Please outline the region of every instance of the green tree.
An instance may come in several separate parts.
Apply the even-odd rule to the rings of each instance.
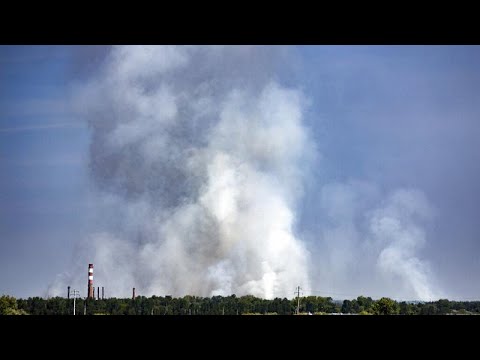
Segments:
[[[373,310],[372,311],[373,301],[371,297],[358,296],[360,297],[357,297],[358,310],[357,308],[358,313],[362,312],[366,312],[371,313]]]
[[[437,301],[437,313],[442,315],[447,314],[450,312],[450,304],[449,300],[445,299],[441,299]]]
[[[415,304],[408,303],[404,301],[399,304],[399,314],[404,315],[415,315],[417,310],[417,308]]]
[[[12,309],[17,309],[17,303],[15,298],[7,295],[4,295],[0,297],[0,315],[5,315]]]
[[[342,305],[341,312],[344,313],[352,313],[353,311],[353,305],[351,300],[344,300]]]
[[[434,315],[438,314],[436,305],[433,303],[426,303],[422,308],[420,314],[423,315]]]
[[[27,313],[22,309],[18,309],[17,301],[15,297],[4,295],[0,297],[0,315],[26,315]]]
[[[375,315],[389,315],[398,314],[399,312],[399,306],[397,302],[389,298],[383,297],[381,299],[375,302],[374,303],[372,308]]]

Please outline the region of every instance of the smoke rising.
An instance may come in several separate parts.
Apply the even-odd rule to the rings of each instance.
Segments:
[[[253,295],[265,298],[290,297],[298,284],[308,293],[320,288],[327,295],[333,290],[347,295],[342,298],[364,295],[427,300],[437,298],[439,293],[428,263],[420,254],[428,238],[426,229],[433,216],[432,207],[421,191],[413,189],[395,189],[389,192],[381,191],[377,185],[362,181],[315,184],[319,202],[315,222],[299,236],[296,231],[298,205],[306,193],[305,182],[310,176],[309,168],[318,154],[304,122],[308,101],[300,89],[285,86],[276,75],[288,58],[288,50],[282,47],[240,46],[119,46],[111,49],[91,80],[77,89],[74,104],[91,129],[90,172],[92,183],[92,218],[98,226],[75,251],[76,269],[59,277],[48,293],[60,296],[68,284],[86,284],[87,263],[95,263],[94,282],[105,287],[108,296],[130,297],[132,286],[142,295]]]
[[[294,233],[296,203],[302,194],[302,178],[313,147],[302,121],[306,101],[301,91],[283,86],[275,79],[274,71],[278,60],[285,56],[285,49],[270,47],[122,46],[112,48],[96,77],[78,90],[76,104],[91,127],[90,170],[96,189],[96,202],[103,211],[99,216],[106,229],[87,238],[82,252],[96,265],[94,279],[101,279],[111,295],[128,296],[135,285],[141,295],[210,295],[251,294],[261,297],[290,296],[297,285],[309,286],[308,251]]]
[[[396,189],[386,194],[374,184],[361,181],[351,181],[344,183],[331,183],[323,186],[319,200],[320,210],[323,220],[316,228],[318,234],[317,247],[312,255],[319,266],[312,282],[319,285],[324,292],[332,291],[351,298],[363,293],[375,297],[389,296],[401,300],[435,300],[444,295],[437,284],[429,263],[421,254],[427,240],[427,230],[435,215],[435,211],[421,191],[414,189]]]
[[[425,245],[426,235],[420,224],[431,216],[432,211],[423,193],[413,190],[399,189],[388,197],[385,205],[374,210],[369,219],[370,232],[373,240],[381,250],[378,256],[376,265],[392,284],[397,284],[397,286],[410,288],[420,299],[435,299],[436,295],[430,287],[429,280],[431,276],[429,267],[427,262],[423,261],[416,256],[417,251]]]

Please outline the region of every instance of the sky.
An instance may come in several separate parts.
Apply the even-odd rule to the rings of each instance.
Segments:
[[[308,138],[291,142],[290,148],[301,142],[300,157],[266,172],[279,180],[278,194],[286,193],[288,208],[293,214],[292,246],[298,243],[306,248],[309,278],[303,285],[305,294],[352,299],[360,295],[411,300],[419,298],[480,299],[480,284],[475,277],[480,271],[479,213],[480,207],[480,48],[475,46],[292,46],[255,49],[248,56],[230,49],[219,53],[218,69],[210,70],[203,62],[203,52],[184,55],[198,62],[198,69],[192,65],[192,76],[171,74],[175,86],[186,89],[200,71],[224,83],[217,91],[234,88],[243,80],[253,88],[274,79],[279,85],[265,95],[273,103],[295,88],[302,100],[288,108],[301,112],[301,123],[294,118],[281,120],[285,129],[304,129]],[[103,47],[61,46],[0,46],[0,293],[19,297],[44,296],[49,286],[63,273],[77,270],[75,261],[93,233],[111,225],[112,210],[98,195],[99,184],[107,184],[107,191],[115,192],[112,180],[91,165],[98,159],[103,139],[99,121],[81,99],[82,89],[109,84],[110,76],[121,76],[122,72],[114,72],[117,62],[128,72],[126,57],[142,62],[137,51],[115,52]],[[283,176],[285,168],[302,168],[302,191],[298,195]],[[174,53],[168,58],[173,62],[139,63],[145,67],[154,66],[171,71],[169,66],[183,66]],[[118,104],[114,94],[103,99],[101,91],[96,99],[85,102],[93,108],[104,101]],[[208,137],[208,148],[235,152],[213,137]],[[237,134],[232,122],[224,122],[227,134]],[[125,197],[120,204],[127,209],[135,204]],[[254,135],[265,130],[261,128],[248,133]],[[225,258],[235,264],[242,259]],[[127,149],[118,146],[118,155]],[[109,76],[103,69],[114,69]]]

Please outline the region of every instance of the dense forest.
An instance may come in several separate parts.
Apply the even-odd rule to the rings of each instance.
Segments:
[[[163,297],[153,296],[149,298],[141,296],[134,299],[109,298],[104,300],[88,299],[76,299],[75,306],[76,315],[245,315],[249,314],[274,315],[291,315],[297,312],[297,299],[277,298],[270,300],[261,299],[250,295],[239,297],[233,295],[225,297],[220,296],[206,297],[186,296],[181,298]],[[310,314],[315,315],[332,314],[391,315],[395,314],[408,315],[480,314],[480,301],[451,301],[444,299],[433,302],[398,302],[386,297],[376,300],[369,297],[360,296],[354,300],[335,301],[330,297],[307,296],[300,298],[300,314]],[[73,299],[57,297],[47,299],[36,297],[25,299],[16,299],[10,296],[0,296],[0,315],[73,315]]]

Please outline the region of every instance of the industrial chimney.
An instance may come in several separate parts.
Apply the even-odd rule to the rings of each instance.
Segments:
[[[102,300],[104,300],[104,288],[102,285]]]
[[[70,297],[70,286],[68,286],[67,289],[67,299],[71,298]]]
[[[88,271],[88,298],[94,298],[94,294],[93,279],[93,264],[89,264]]]
[[[97,300],[100,300],[100,287],[97,287]]]
[[[136,296],[135,295],[135,288],[133,288],[132,297],[132,298],[134,301]]]

